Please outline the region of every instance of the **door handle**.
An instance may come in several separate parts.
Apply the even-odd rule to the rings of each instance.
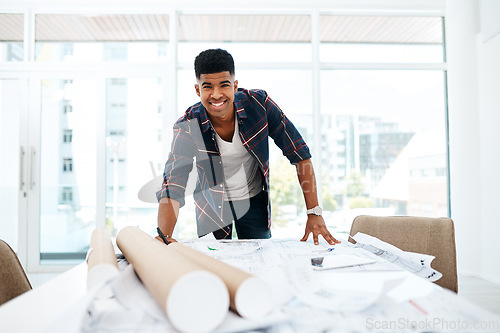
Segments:
[[[24,177],[24,162],[25,154],[24,147],[22,146],[20,146],[20,152],[19,157],[20,155],[19,168],[19,190],[22,191],[24,190],[24,184],[25,186]]]
[[[34,163],[35,161],[36,151],[34,147],[31,147],[30,160],[30,190],[32,190],[35,185],[35,183],[33,175]]]

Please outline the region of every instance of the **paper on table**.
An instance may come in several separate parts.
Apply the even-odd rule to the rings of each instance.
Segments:
[[[103,300],[94,300],[92,304],[86,309],[83,324],[81,328],[81,333],[92,332],[149,332],[153,333],[160,332],[172,332],[176,331],[167,318],[164,312],[148,290],[144,286],[139,279],[134,271],[132,265],[127,264],[118,277],[109,283],[114,295],[113,299]]]
[[[295,286],[297,296],[300,301],[305,304],[312,307],[332,312],[355,312],[360,311],[374,304],[380,297],[380,289],[374,292],[365,290],[361,291],[354,289],[337,289],[321,281],[321,276],[316,274],[309,268],[306,270],[296,270],[291,278],[291,284]]]
[[[323,257],[320,263],[313,264],[313,270],[324,270],[355,266],[359,265],[363,265],[376,263],[376,260],[373,260],[356,256],[340,254],[335,254]],[[311,261],[313,262],[313,259],[317,259],[312,257]]]
[[[432,282],[441,278],[443,274],[430,267],[430,264],[435,257],[428,255],[402,251],[402,250],[392,245],[382,241],[377,238],[359,232],[352,238],[357,241],[356,246],[360,247],[395,264],[404,269]]]
[[[228,311],[229,305],[228,291],[224,283],[219,277],[197,265],[173,249],[175,242],[167,246],[135,227],[130,226],[122,229],[117,236],[117,244],[144,284],[167,315],[172,325],[177,329],[184,332],[191,332],[210,331],[214,329],[222,322]]]

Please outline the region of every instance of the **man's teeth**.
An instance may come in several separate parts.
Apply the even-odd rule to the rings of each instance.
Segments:
[[[213,106],[217,107],[221,106],[224,102],[220,102],[220,103],[215,104],[217,103],[212,103]]]

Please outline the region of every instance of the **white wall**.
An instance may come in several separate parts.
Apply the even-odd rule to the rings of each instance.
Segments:
[[[446,4],[446,46],[448,69],[449,144],[450,158],[450,196],[451,216],[455,223],[458,267],[460,273],[476,273],[482,270],[481,259],[481,247],[473,246],[482,242],[481,235],[482,225],[481,221],[480,174],[479,108],[476,39],[479,31],[478,10],[478,3],[473,0],[448,0]]]
[[[500,146],[500,132],[497,128],[500,121],[500,36],[498,35],[485,41],[480,30],[480,4],[478,0],[447,0],[446,5],[446,28],[448,63],[449,122],[450,144],[450,175],[451,217],[455,220],[458,267],[459,273],[472,274],[500,283],[500,261],[497,256],[500,252],[496,244],[500,229]],[[500,12],[496,15],[500,21]]]
[[[482,236],[482,276],[487,279],[500,284],[500,266],[498,240],[500,233],[500,108],[500,33],[485,42],[481,35],[477,40],[478,58],[479,108],[480,144],[479,150],[480,154],[481,214]],[[497,20],[500,21],[500,10],[497,14]]]

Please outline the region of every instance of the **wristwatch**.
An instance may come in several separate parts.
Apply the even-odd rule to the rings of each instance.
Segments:
[[[311,215],[309,214],[313,214],[317,216],[321,216],[322,214],[322,210],[320,206],[315,206],[317,207],[313,207],[313,208],[306,211],[306,214]]]

